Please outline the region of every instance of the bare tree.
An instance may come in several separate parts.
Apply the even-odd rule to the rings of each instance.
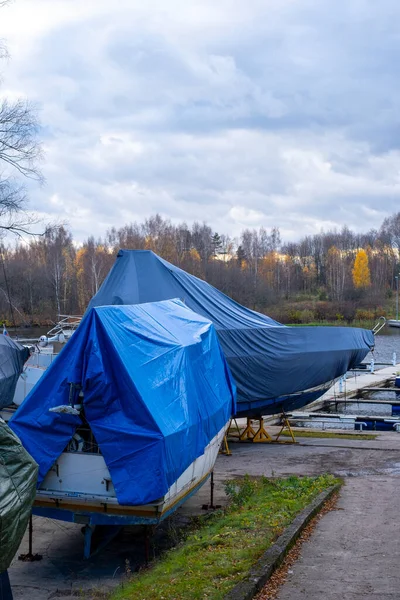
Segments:
[[[4,98],[0,103],[0,233],[11,232],[20,236],[24,234],[30,233],[30,227],[35,223],[35,219],[26,210],[26,195],[24,187],[21,183],[21,177],[44,181],[38,165],[41,157],[41,147],[38,141],[38,122],[35,107],[25,99],[18,99],[14,102]],[[0,42],[0,59],[6,55],[6,47]],[[10,0],[0,0],[0,8],[4,7]]]

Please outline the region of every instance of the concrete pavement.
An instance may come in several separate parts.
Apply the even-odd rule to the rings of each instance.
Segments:
[[[392,600],[400,598],[400,544],[398,534],[398,524],[400,505],[400,478],[395,476],[372,476],[366,477],[348,478],[341,492],[337,509],[325,515],[317,525],[310,539],[302,545],[300,558],[293,566],[286,582],[280,590],[278,600],[318,600],[322,599],[327,600]]]

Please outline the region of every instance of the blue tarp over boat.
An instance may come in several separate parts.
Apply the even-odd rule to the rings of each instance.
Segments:
[[[49,412],[51,408],[70,404],[71,389],[75,395],[75,403],[80,404],[79,392],[83,392],[84,413],[109,469],[119,504],[138,505],[160,498],[194,460],[203,454],[206,446],[227,423],[234,409],[235,389],[214,328],[209,320],[194,313],[179,300],[135,306],[112,306],[90,309],[71,339],[8,423],[39,465],[39,484],[71,439],[81,422],[80,415]]]
[[[253,416],[287,411],[303,406],[319,397],[332,381],[362,361],[374,344],[373,332],[358,328],[336,327],[286,327],[265,315],[255,312],[240,305],[207,283],[165,261],[151,251],[131,250],[120,250],[115,263],[97,294],[93,298],[89,306],[136,304],[180,297],[189,308],[213,322],[237,387],[237,414],[241,416]]]

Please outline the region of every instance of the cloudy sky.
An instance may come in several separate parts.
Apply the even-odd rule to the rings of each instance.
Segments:
[[[243,227],[279,226],[285,240],[345,224],[358,231],[378,227],[384,217],[400,209],[400,32],[400,3],[395,0],[72,0],[17,0],[0,11],[0,38],[6,39],[12,60],[2,64],[3,80],[0,92],[12,98],[27,96],[39,106],[45,157],[43,169],[47,184],[30,186],[31,207],[49,218],[68,221],[77,240],[103,234],[108,228],[159,213],[175,222],[205,220],[218,232],[237,235]]]

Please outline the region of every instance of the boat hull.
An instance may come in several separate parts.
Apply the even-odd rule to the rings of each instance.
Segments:
[[[277,398],[271,399],[269,405],[265,398],[258,403],[254,401],[249,402],[241,401],[237,403],[237,408],[236,417],[258,417],[289,412],[305,406],[313,402],[319,398],[330,389],[335,382],[335,379],[313,388]]]
[[[387,322],[388,326],[392,327],[396,327],[400,328],[400,320],[392,319],[394,320],[387,320]]]
[[[170,487],[165,496],[145,505],[135,506],[119,505],[108,469],[101,454],[89,454],[82,452],[67,452],[63,453],[46,476],[37,492],[32,514],[45,517],[88,525],[155,525],[170,515],[200,489],[207,480],[213,468],[228,425],[228,422],[206,447],[204,453],[194,461]]]

